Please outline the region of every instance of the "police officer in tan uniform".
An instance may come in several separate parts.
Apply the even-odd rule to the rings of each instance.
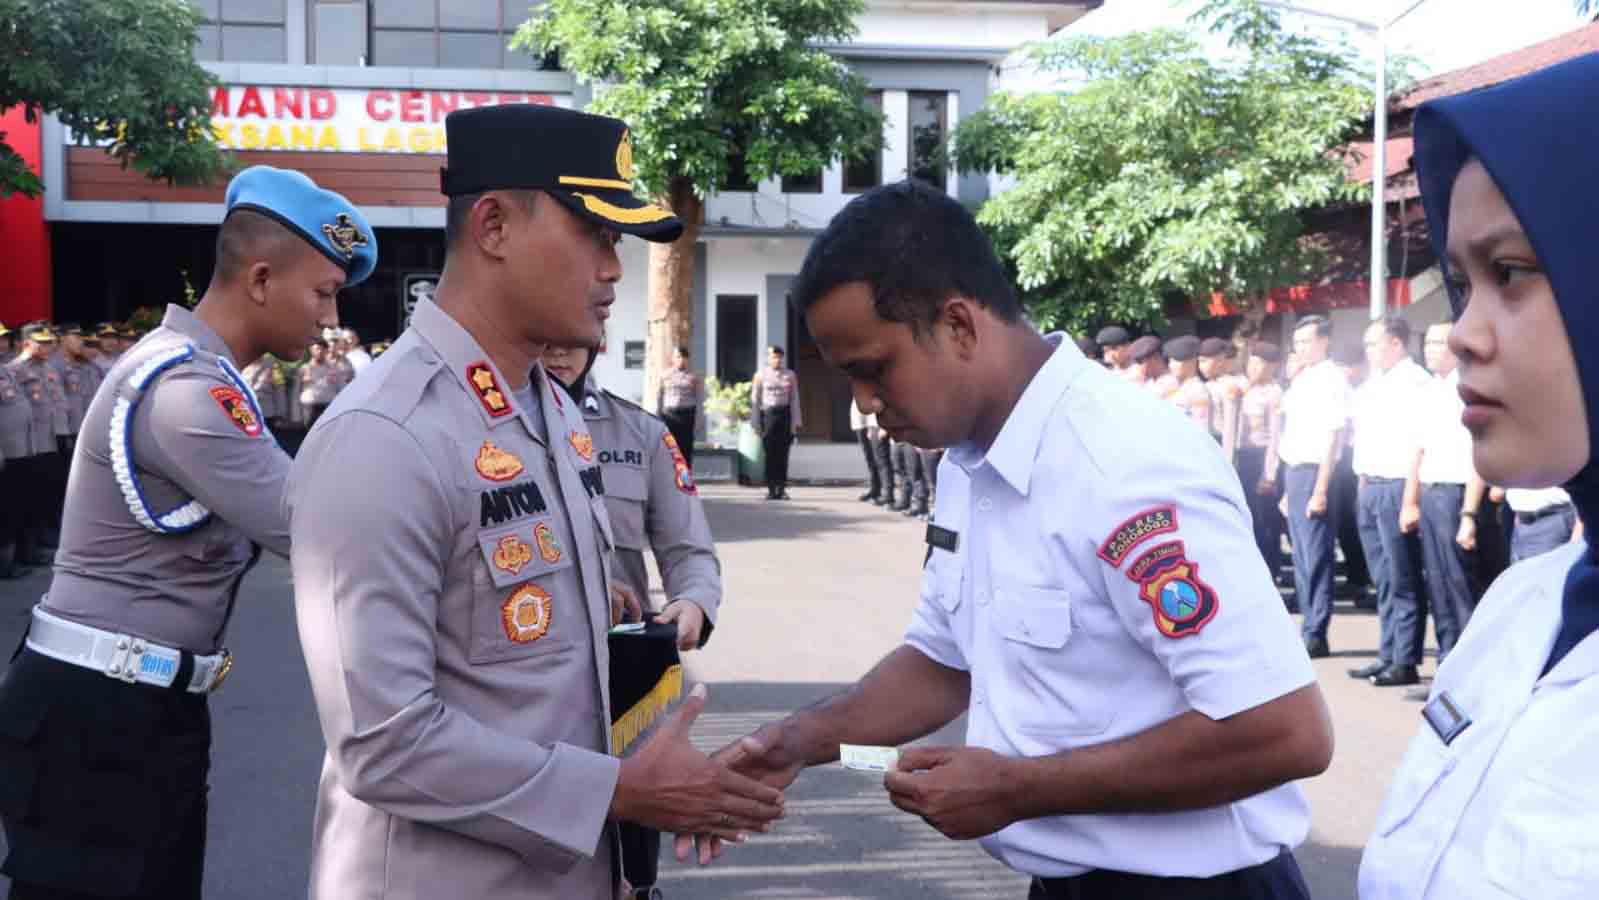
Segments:
[[[1191,334],[1171,339],[1164,344],[1164,352],[1171,365],[1170,377],[1176,380],[1177,388],[1168,395],[1169,400],[1181,410],[1193,422],[1208,433],[1211,419],[1211,394],[1199,374],[1198,361],[1199,339]]]
[[[802,412],[799,400],[799,384],[796,372],[784,365],[785,350],[777,345],[768,347],[768,368],[755,374],[751,383],[751,407],[756,431],[761,435],[765,459],[765,473],[768,489],[767,500],[789,500],[786,488],[791,447],[802,424]]]
[[[591,371],[597,354],[585,347],[551,347],[543,355],[544,366],[581,408],[604,476],[606,503],[616,541],[613,572],[641,600],[650,596],[644,550],[652,550],[664,583],[665,605],[652,621],[677,627],[676,649],[684,652],[703,646],[713,628],[722,593],[720,565],[691,470],[674,436],[660,419],[610,391],[598,387]],[[660,897],[655,889],[660,832],[629,823],[621,823],[624,872],[639,898]],[[613,656],[613,684],[617,683],[616,666],[624,664],[622,656]],[[631,662],[639,666],[650,657],[639,654]],[[640,672],[647,680],[657,678],[656,672]]]
[[[89,359],[83,331],[78,325],[66,325],[61,328],[60,352],[51,357],[50,361],[60,377],[64,399],[63,409],[66,434],[58,434],[58,444],[64,460],[70,460],[73,446],[79,433],[89,404],[99,383],[97,373]]]
[[[2,869],[13,881],[12,898],[130,897],[168,900],[201,897],[210,742],[207,695],[221,684],[231,665],[222,641],[240,583],[262,547],[286,557],[290,539],[279,501],[290,462],[274,441],[238,368],[267,351],[295,356],[323,325],[337,323],[334,298],[339,288],[367,277],[375,264],[376,240],[357,209],[300,174],[261,166],[244,170],[229,184],[212,280],[195,310],[169,305],[161,326],[115,363],[89,408],[72,463],[65,522],[49,592],[34,610],[25,646],[0,683],[0,814],[10,851]]]
[[[672,368],[662,376],[657,395],[657,410],[676,440],[682,455],[692,469],[694,443],[698,411],[705,398],[704,380],[689,369],[690,353],[686,346],[678,346],[674,351]]]
[[[43,565],[51,563],[50,553],[59,543],[60,515],[65,487],[66,460],[62,457],[59,435],[66,427],[65,397],[59,373],[49,362],[58,349],[58,336],[48,324],[32,323],[21,329],[22,346],[17,356],[7,364],[17,383],[29,400],[32,415],[28,431],[28,455],[24,463],[25,542],[21,552],[28,562]]]
[[[325,413],[300,450],[284,496],[296,549],[292,559],[300,634],[328,752],[319,788],[311,864],[310,900],[427,898],[611,900],[621,886],[612,822],[629,821],[669,831],[709,829],[730,836],[764,828],[781,810],[779,792],[735,774],[691,747],[686,730],[705,700],[699,689],[625,760],[611,755],[607,633],[613,622],[607,572],[616,542],[606,508],[607,475],[581,412],[537,363],[546,344],[597,346],[622,269],[614,246],[623,233],[670,242],[683,228],[672,214],[633,197],[631,144],[623,122],[554,107],[517,104],[458,111],[447,116],[446,262],[434,299],[418,302],[409,328]]]
[[[1202,340],[1199,347],[1199,370],[1210,396],[1210,431],[1222,447],[1224,455],[1233,462],[1237,448],[1239,403],[1248,385],[1247,379],[1233,371],[1237,348],[1233,343],[1217,336]]]
[[[26,482],[32,407],[27,393],[17,381],[8,367],[0,364],[0,579],[14,579],[31,573],[26,560],[18,556],[19,545],[26,549],[23,533],[26,518],[29,487]],[[12,333],[0,322],[0,339]]]

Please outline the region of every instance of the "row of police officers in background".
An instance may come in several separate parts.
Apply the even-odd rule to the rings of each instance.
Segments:
[[[1347,574],[1361,606],[1368,577],[1381,627],[1377,657],[1369,664],[1349,670],[1349,676],[1381,686],[1417,685],[1429,612],[1442,659],[1452,650],[1484,590],[1507,564],[1547,552],[1582,536],[1571,499],[1562,488],[1501,490],[1484,483],[1471,466],[1471,436],[1461,421],[1458,361],[1448,347],[1449,322],[1430,326],[1422,339],[1425,367],[1414,360],[1412,327],[1404,317],[1393,315],[1366,325],[1358,348],[1347,342],[1334,354],[1331,322],[1320,315],[1297,320],[1289,354],[1270,342],[1182,336],[1163,341],[1151,335],[1132,339],[1125,329],[1113,325],[1078,343],[1087,355],[1166,400],[1215,438],[1236,468],[1251,508],[1258,546],[1271,571],[1295,588],[1292,605],[1304,614],[1302,637],[1312,658],[1326,657],[1334,591],[1335,547],[1343,533],[1357,537],[1343,545]],[[1293,552],[1285,559],[1281,544],[1285,532]],[[1406,696],[1425,700],[1425,689],[1413,688]]]

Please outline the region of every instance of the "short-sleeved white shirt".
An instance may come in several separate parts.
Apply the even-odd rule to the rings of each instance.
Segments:
[[[1419,473],[1419,480],[1425,484],[1468,484],[1474,473],[1471,435],[1460,419],[1465,405],[1458,392],[1459,374],[1457,370],[1442,378],[1433,377],[1428,399],[1420,413],[1425,425],[1423,441],[1423,456]]]
[[[972,675],[967,742],[1010,756],[1041,756],[1127,738],[1192,710],[1218,720],[1264,704],[1314,681],[1309,659],[1255,545],[1245,500],[1236,475],[1212,439],[1167,402],[1086,360],[1071,342],[1051,334],[1057,349],[1029,385],[987,453],[969,444],[951,447],[940,466],[935,526],[957,533],[954,550],[930,549],[908,643],[932,659]],[[1164,876],[1206,877],[1261,863],[1302,842],[1309,828],[1307,804],[1291,783],[1225,806],[1177,813],[1061,816],[1022,821],[982,840],[985,850],[1015,869],[1040,877],[1065,877],[1097,868]]]
[[[1329,359],[1300,371],[1285,393],[1282,402],[1284,424],[1279,446],[1279,456],[1286,465],[1321,464],[1330,436],[1346,427],[1349,419],[1352,393],[1343,370]]]
[[[1407,356],[1385,372],[1369,379],[1354,392],[1352,407],[1353,437],[1353,470],[1358,475],[1399,480],[1407,478],[1424,437],[1423,427],[1427,422],[1427,404],[1432,401],[1431,390],[1432,377]]]

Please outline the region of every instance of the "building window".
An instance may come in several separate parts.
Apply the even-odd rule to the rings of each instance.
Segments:
[[[873,151],[865,157],[845,162],[843,174],[843,192],[848,193],[860,193],[882,184],[882,151]],[[875,112],[880,115],[882,111],[883,101],[881,91],[870,91],[866,97],[867,105]]]
[[[531,17],[533,5],[529,0],[371,0],[371,64],[386,66],[495,69],[556,69],[559,63],[554,54],[538,58],[507,46],[520,25]]]
[[[946,186],[947,161],[946,156],[948,95],[944,92],[909,92],[909,132],[907,170],[908,177],[920,179],[941,190]]]
[[[821,168],[810,172],[794,176],[784,176],[782,180],[782,190],[787,193],[821,193],[822,189],[823,173]]]
[[[740,147],[729,156],[727,177],[723,189],[727,192],[755,192],[758,188],[757,182],[749,176],[745,151]]]
[[[283,63],[287,61],[286,0],[190,0],[201,13],[204,21],[197,31],[195,53],[197,60],[209,61]]]

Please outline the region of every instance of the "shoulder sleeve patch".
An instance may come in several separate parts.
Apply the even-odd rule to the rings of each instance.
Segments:
[[[1114,567],[1119,568],[1132,550],[1156,535],[1177,531],[1177,519],[1174,506],[1163,506],[1149,509],[1134,515],[1114,530],[1098,550],[1098,556]]]
[[[259,437],[262,433],[262,426],[259,419],[255,414],[249,402],[240,391],[233,387],[219,385],[209,389],[210,395],[228,417],[231,423],[248,437]]]
[[[1160,634],[1168,638],[1178,639],[1198,634],[1219,612],[1219,600],[1215,591],[1199,577],[1199,565],[1186,558],[1180,543],[1174,542],[1156,547],[1133,564],[1143,573],[1137,579],[1140,598],[1151,607],[1154,623]]]
[[[663,433],[662,438],[663,443],[670,452],[675,472],[675,484],[680,492],[692,495],[697,494],[697,487],[694,481],[691,469],[681,451],[678,443],[673,435],[669,431]]]

